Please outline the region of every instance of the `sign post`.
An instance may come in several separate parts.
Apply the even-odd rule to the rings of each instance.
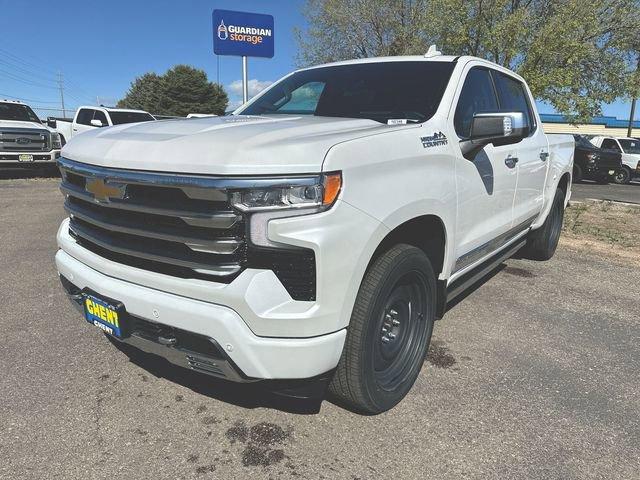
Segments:
[[[255,57],[272,58],[274,54],[274,17],[270,15],[215,9],[212,15],[213,38],[214,54],[220,55],[242,56],[243,103],[248,102],[248,57]]]
[[[248,63],[247,56],[243,56],[242,59],[242,71],[243,93],[243,103],[246,103],[248,100]]]

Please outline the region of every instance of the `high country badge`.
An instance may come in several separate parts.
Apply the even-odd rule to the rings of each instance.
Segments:
[[[427,148],[439,146],[443,146],[449,144],[446,135],[441,132],[434,132],[434,134],[430,136],[425,136],[420,138],[424,148]]]

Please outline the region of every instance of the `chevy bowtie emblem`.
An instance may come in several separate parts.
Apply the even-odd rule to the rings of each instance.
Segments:
[[[105,179],[98,178],[86,179],[85,189],[89,192],[93,194],[94,198],[97,202],[107,202],[111,199],[123,199],[125,195],[126,185],[115,183],[106,183]]]

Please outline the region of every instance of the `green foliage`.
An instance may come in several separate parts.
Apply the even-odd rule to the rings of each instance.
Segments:
[[[640,90],[640,76],[636,73],[640,55],[640,0],[307,0],[304,12],[310,25],[305,32],[297,31],[300,52],[298,62],[304,65],[353,58],[390,55],[423,54],[431,43],[435,43],[445,54],[478,56],[511,68],[525,77],[536,98],[549,103],[557,110],[575,120],[590,118],[601,113],[600,105],[618,98],[637,95]]]
[[[228,103],[228,98],[221,85],[209,82],[204,71],[185,65],[177,65],[160,76],[154,73],[147,73],[135,79],[125,97],[116,104],[121,108],[133,108],[145,110],[160,115],[166,115],[185,116],[189,113],[210,113],[223,115]]]

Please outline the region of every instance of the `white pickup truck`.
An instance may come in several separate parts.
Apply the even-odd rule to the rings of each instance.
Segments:
[[[623,184],[627,184],[636,177],[640,177],[640,140],[633,138],[621,138],[601,136],[596,136],[590,140],[595,146],[606,150],[612,150],[621,154],[622,168],[616,172],[613,178],[616,183]]]
[[[60,155],[61,143],[60,136],[54,130],[43,124],[31,108],[22,102],[10,100],[0,100],[0,166],[44,166],[48,165],[54,166],[56,160]]]
[[[62,119],[56,119],[55,128],[61,136],[62,143],[63,145],[74,136],[80,133],[102,127],[132,123],[151,121],[156,120],[153,116],[147,112],[141,110],[121,109],[117,108],[101,107],[83,106],[78,108],[72,121],[66,121]]]
[[[407,394],[422,368],[435,320],[445,314],[447,302],[519,250],[528,258],[546,260],[554,254],[571,188],[573,136],[545,136],[530,92],[523,79],[507,69],[477,58],[428,55],[347,61],[300,70],[285,77],[229,116],[125,125],[84,134],[66,146],[59,162],[68,217],[58,229],[56,263],[65,291],[89,323],[106,332],[114,344],[126,343],[202,373],[239,382],[269,379],[291,380],[297,390],[309,382],[327,382],[331,394],[356,410],[375,414],[393,407]]]

